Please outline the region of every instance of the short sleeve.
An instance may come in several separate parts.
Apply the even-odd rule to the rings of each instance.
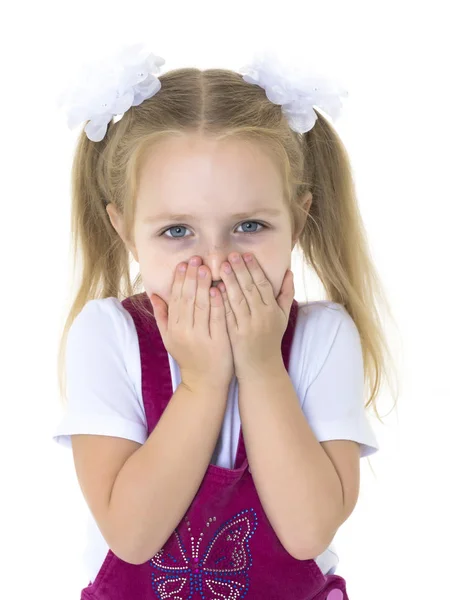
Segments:
[[[361,458],[374,454],[380,449],[364,406],[364,377],[362,348],[359,332],[353,320],[342,305],[334,304],[339,310],[323,311],[323,321],[316,339],[317,347],[320,342],[324,355],[318,371],[306,390],[302,407],[309,424],[319,442],[338,439],[353,440],[360,444]]]
[[[129,374],[125,360],[126,328],[127,324],[123,314],[117,305],[118,299],[111,298],[89,300],[75,319],[68,333],[66,353],[66,365],[67,403],[64,414],[52,436],[55,441],[63,446],[71,447],[71,434],[90,434],[122,437],[143,444],[149,436],[144,412]]]

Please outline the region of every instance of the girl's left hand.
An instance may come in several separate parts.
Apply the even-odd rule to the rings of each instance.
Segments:
[[[292,271],[286,271],[279,295],[275,298],[272,286],[253,254],[243,255],[252,257],[248,263],[238,254],[234,253],[229,256],[232,269],[228,275],[223,268],[227,263],[222,264],[221,276],[225,286],[221,283],[219,286],[225,306],[227,328],[232,348],[236,378],[241,379],[266,374],[272,367],[279,368],[283,363],[281,344],[287,326],[295,291]],[[236,255],[240,257],[239,262],[235,263],[231,260]]]

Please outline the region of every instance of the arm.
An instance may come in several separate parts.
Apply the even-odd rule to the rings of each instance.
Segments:
[[[280,540],[289,553],[300,560],[317,556],[323,551],[343,520],[343,491],[339,477],[331,461],[311,430],[300,406],[296,392],[282,361],[272,369],[266,369],[265,374],[239,381],[239,406],[243,431],[250,468],[265,512]]]
[[[110,526],[119,547],[128,547],[127,555],[134,564],[141,564],[156,554],[161,549],[180,521],[191,503],[202,481],[216,444],[221,429],[227,402],[228,386],[213,384],[206,380],[192,388],[182,382],[178,387],[152,433],[144,444],[130,456],[117,475],[111,493],[108,510]]]

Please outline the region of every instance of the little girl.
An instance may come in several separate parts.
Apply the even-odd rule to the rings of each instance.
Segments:
[[[72,449],[77,476],[91,516],[86,562],[90,581],[80,594],[83,600],[205,599],[252,600],[348,600],[345,578],[336,574],[338,557],[331,543],[339,527],[353,512],[358,498],[360,459],[379,450],[365,410],[375,402],[388,351],[377,319],[374,296],[381,292],[365,241],[346,151],[331,123],[311,106],[325,106],[337,116],[338,99],[325,82],[286,74],[273,60],[255,62],[244,76],[232,70],[183,68],[156,77],[164,60],[135,46],[114,58],[110,71],[91,69],[85,89],[78,89],[68,124],[85,123],[77,144],[72,173],[74,241],[84,255],[81,285],[67,319],[61,343],[60,365],[66,365],[68,406],[53,439]],[[296,302],[290,254],[297,245],[326,288],[328,301]],[[139,275],[131,282],[130,253],[139,265]],[[370,381],[370,400],[363,404],[366,381]]]

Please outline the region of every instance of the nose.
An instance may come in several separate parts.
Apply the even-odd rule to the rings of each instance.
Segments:
[[[203,257],[199,255],[202,260],[202,264],[206,265],[209,269],[211,273],[212,278],[212,282],[219,282],[222,280],[221,275],[221,267],[224,262],[228,260],[228,256],[233,250],[231,249],[227,251],[223,251],[206,254]]]

